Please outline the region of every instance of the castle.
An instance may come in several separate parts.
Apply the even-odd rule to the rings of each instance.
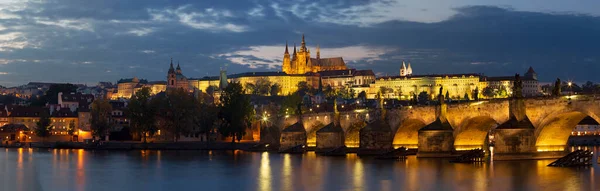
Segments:
[[[286,41],[286,45],[282,65],[282,71],[288,74],[295,74],[316,73],[321,71],[342,70],[346,70],[347,67],[342,57],[326,58],[320,58],[320,49],[318,45],[317,46],[316,58],[311,58],[310,51],[306,46],[304,35],[302,35],[302,40],[300,49],[297,52],[295,43],[294,45],[293,53],[290,56],[288,49],[288,45]]]

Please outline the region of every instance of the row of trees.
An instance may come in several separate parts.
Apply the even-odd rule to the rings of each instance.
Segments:
[[[246,83],[245,86],[245,92],[256,95],[265,95],[263,96],[269,95],[274,96],[278,95],[281,90],[281,86],[277,83],[272,83],[269,79],[265,77],[266,78],[260,78],[254,83]]]
[[[178,141],[182,135],[197,134],[208,135],[209,132],[217,131],[222,135],[228,137],[232,137],[232,141],[241,139],[245,132],[254,118],[253,109],[248,96],[244,94],[244,88],[238,83],[231,83],[224,90],[220,99],[220,104],[216,105],[195,97],[182,89],[178,89],[170,90],[165,93],[152,96],[149,88],[143,88],[135,93],[132,97],[127,107],[127,115],[130,121],[130,130],[132,134],[136,134],[141,136],[142,141],[146,141],[148,136],[152,137],[157,134],[159,130],[166,133],[166,136],[171,136],[174,141]],[[107,135],[114,125],[111,114],[112,108],[108,100],[98,99],[92,103],[91,120],[92,135],[96,137],[103,137]]]

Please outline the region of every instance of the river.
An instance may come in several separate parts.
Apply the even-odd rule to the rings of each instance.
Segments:
[[[311,152],[301,155],[295,155],[271,153],[257,153],[237,151],[102,151],[43,149],[0,149],[0,170],[2,181],[0,189],[8,191],[35,190],[55,191],[76,190],[102,191],[107,190],[245,190],[428,190],[600,190],[600,169],[594,157],[594,166],[582,168],[568,168],[546,167],[552,160],[499,161],[474,164],[459,164],[449,163],[447,159],[423,159],[412,156],[404,161],[388,161],[357,157],[354,153],[344,157],[330,157],[318,156]],[[595,146],[595,157],[600,149]]]

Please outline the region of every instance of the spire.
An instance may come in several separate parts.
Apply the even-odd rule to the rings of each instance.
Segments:
[[[293,53],[295,59],[296,53],[296,45],[294,42],[294,48]]]
[[[286,45],[284,54],[289,54],[288,49],[288,43],[286,40]]]
[[[316,59],[320,59],[320,47],[317,43],[316,51],[317,49],[316,58]]]
[[[183,73],[181,71],[181,69],[179,63],[179,62],[178,60],[177,65],[176,72],[179,74]]]
[[[300,50],[304,52],[305,51],[307,51],[306,45],[305,41],[304,34],[302,34],[302,40],[301,49]]]
[[[174,71],[173,63],[172,60],[173,60],[171,57],[170,67],[168,72],[171,73],[175,72]]]
[[[409,61],[408,66],[406,72],[407,75],[412,75],[412,70],[410,62]]]
[[[406,72],[407,68],[406,70],[406,65],[404,61],[403,60],[402,65],[400,71],[400,76],[406,76]]]

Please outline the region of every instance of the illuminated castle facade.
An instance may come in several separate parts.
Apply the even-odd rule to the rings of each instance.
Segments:
[[[286,45],[283,60],[282,67],[282,71],[288,74],[303,74],[311,72],[316,73],[321,71],[342,70],[346,70],[347,66],[341,57],[327,58],[320,58],[320,49],[318,45],[317,46],[316,58],[311,58],[310,51],[306,46],[305,40],[303,35],[300,49],[297,52],[295,43],[294,45],[293,54],[289,54],[287,42]]]

